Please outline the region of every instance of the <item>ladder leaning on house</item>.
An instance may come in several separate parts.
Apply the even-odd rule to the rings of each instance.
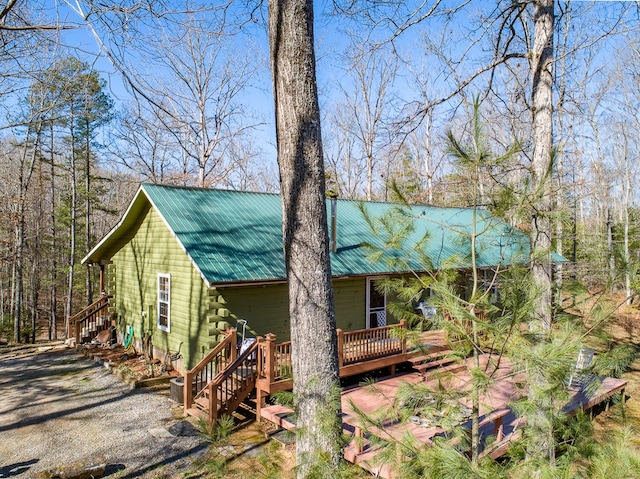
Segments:
[[[193,368],[184,374],[184,410],[186,414],[205,419],[211,424],[215,424],[221,416],[233,413],[240,405],[255,389],[255,383],[257,375],[256,362],[256,353],[258,346],[258,342],[253,342],[238,354],[236,329],[230,329],[224,333],[224,339],[212,350]]]

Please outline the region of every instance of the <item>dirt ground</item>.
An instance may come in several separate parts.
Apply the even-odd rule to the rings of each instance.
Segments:
[[[15,477],[34,477],[38,472],[100,455],[106,456],[108,463],[107,474],[122,478],[157,477],[159,471],[175,472],[190,467],[194,459],[206,453],[207,445],[192,424],[184,421],[165,390],[144,391],[134,390],[104,368],[74,351],[56,349],[41,354],[26,354],[0,359],[0,478]]]
[[[181,406],[169,399],[168,385],[151,388],[133,389],[103,366],[77,352],[60,346],[43,348],[47,352],[38,352],[37,346],[17,350],[0,349],[0,474],[0,478],[32,478],[41,472],[73,462],[104,455],[108,465],[104,477],[127,479],[229,478],[264,477],[292,477],[293,446],[267,439],[263,427],[251,420],[237,427],[228,438],[212,444],[197,422],[183,418]]]

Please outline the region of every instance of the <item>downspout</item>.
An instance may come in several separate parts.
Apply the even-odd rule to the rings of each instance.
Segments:
[[[333,193],[330,197],[331,201],[331,215],[330,244],[331,252],[336,253],[337,251],[337,195]]]

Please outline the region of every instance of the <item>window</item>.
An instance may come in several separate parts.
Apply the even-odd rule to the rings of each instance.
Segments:
[[[158,328],[164,331],[170,331],[170,276],[167,274],[158,273]]]

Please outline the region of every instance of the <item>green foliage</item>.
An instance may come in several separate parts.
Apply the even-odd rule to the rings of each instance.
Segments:
[[[270,395],[275,404],[286,406],[292,408],[295,406],[295,397],[292,391],[280,391]]]
[[[451,130],[446,132],[447,148],[447,154],[451,157],[459,175],[471,179],[471,188],[465,190],[465,205],[486,205],[492,213],[499,217],[506,217],[522,210],[522,204],[523,196],[518,194],[518,189],[523,185],[514,185],[506,173],[517,160],[522,148],[521,142],[516,140],[504,150],[503,154],[493,154],[487,137],[484,132],[484,126],[480,112],[480,99],[477,95],[472,106],[472,116],[466,136],[459,140]]]
[[[459,249],[467,248],[469,270],[459,270],[459,257],[438,262],[444,266],[438,271],[433,270],[433,263],[419,245],[417,249],[421,262],[414,263],[413,251],[405,251],[406,240],[421,219],[411,214],[411,208],[400,194],[400,207],[382,218],[370,218],[363,206],[362,213],[379,243],[368,245],[374,259],[391,256],[391,265],[410,273],[378,281],[376,288],[393,299],[388,308],[396,319],[403,319],[416,330],[446,329],[452,351],[449,355],[470,377],[471,388],[462,392],[443,374],[429,373],[438,383],[406,384],[398,390],[395,399],[383,397],[380,404],[392,404],[367,415],[352,406],[364,430],[370,432],[369,442],[386,448],[379,460],[392,462],[403,477],[491,478],[510,477],[571,478],[588,461],[598,456],[603,448],[594,441],[592,424],[583,413],[569,418],[564,409],[570,398],[568,385],[580,348],[593,344],[604,345],[592,369],[596,374],[619,375],[638,355],[634,347],[610,348],[602,331],[613,310],[612,305],[589,299],[588,328],[583,317],[558,311],[553,329],[540,331],[535,313],[538,292],[529,268],[515,264],[486,271],[476,269],[474,246],[485,230],[459,232]],[[521,398],[508,404],[515,414],[526,418],[521,439],[513,446],[507,459],[498,463],[479,456],[480,440],[469,436],[469,419],[480,421],[481,398],[496,382],[495,374],[501,361],[509,361],[514,368],[514,385]],[[486,176],[495,177],[519,150],[517,143],[501,156],[494,156],[484,142],[477,103],[468,142],[460,142],[450,134],[447,141],[460,170],[468,171],[477,182]],[[433,447],[425,447],[408,432],[401,438],[384,437],[385,424],[410,422],[440,426],[447,433],[434,441]],[[473,204],[496,201],[491,208],[499,213],[522,208],[530,199],[520,199],[506,186],[492,189],[491,199],[475,191],[470,199]],[[427,320],[415,309],[419,302],[427,301],[437,308],[437,314]],[[571,286],[577,300],[586,289],[574,281]],[[463,396],[471,408],[467,411],[455,410]],[[488,367],[480,367],[479,357],[491,354]],[[530,258],[523,258],[522,264],[527,265]],[[499,293],[495,294],[493,285],[498,285]],[[597,388],[597,380],[588,387]],[[625,457],[631,467],[634,460]],[[376,383],[368,385],[375,392]],[[486,438],[486,445],[494,438]]]
[[[632,363],[637,359],[640,352],[637,346],[627,345],[621,345],[612,348],[608,351],[598,354],[595,360],[592,368],[594,373],[603,376],[607,376],[619,378],[624,371],[628,370]]]
[[[612,434],[607,442],[594,449],[591,457],[589,463],[581,468],[579,477],[594,479],[630,479],[640,477],[640,455],[634,444],[637,436],[637,432],[630,428],[625,428],[619,432]]]
[[[224,415],[215,424],[211,423],[205,418],[199,418],[197,425],[198,429],[208,442],[214,444],[219,443],[227,439],[229,435],[233,430],[236,425],[232,416]]]
[[[488,458],[474,465],[469,458],[456,447],[444,439],[437,438],[431,447],[417,447],[413,452],[413,460],[400,465],[401,477],[406,478],[439,479],[444,478],[461,479],[465,478],[482,479],[498,479],[505,476],[502,472],[498,464]]]
[[[255,459],[262,468],[261,475],[264,479],[280,479],[282,476],[282,468],[283,458],[279,453],[280,445],[274,441],[271,442],[266,449],[265,447]]]

